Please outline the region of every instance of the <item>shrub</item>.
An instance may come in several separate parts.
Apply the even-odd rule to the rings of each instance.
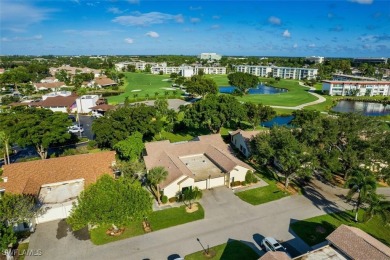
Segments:
[[[88,142],[87,149],[90,150],[97,148],[97,142],[95,140],[91,140]]]
[[[177,201],[177,197],[171,197],[170,199],[169,197],[169,202],[172,203],[176,202]]]
[[[241,185],[241,181],[233,181],[235,182],[231,182],[231,187],[241,186],[239,185]]]
[[[161,201],[164,205],[165,204],[168,202],[168,197],[164,195],[164,197],[163,195]]]
[[[241,184],[242,186],[246,186],[247,182],[246,181],[242,181]]]

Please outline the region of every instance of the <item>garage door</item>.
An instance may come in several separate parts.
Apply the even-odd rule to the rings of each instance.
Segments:
[[[224,177],[220,177],[216,178],[210,179],[210,186],[211,188],[215,187],[224,186]]]
[[[46,212],[40,216],[36,218],[36,224],[38,224],[42,223],[56,220],[63,219],[67,218],[69,216],[72,205],[55,205],[57,206],[46,207],[44,212]]]

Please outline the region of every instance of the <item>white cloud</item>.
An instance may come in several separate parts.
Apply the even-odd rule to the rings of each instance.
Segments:
[[[150,37],[153,38],[158,38],[159,36],[159,34],[157,32],[151,31],[145,34],[145,35]]]
[[[291,33],[287,30],[286,29],[283,33],[283,37],[290,38],[291,37]]]
[[[201,21],[200,18],[191,18],[190,22],[191,20],[191,23],[195,23],[193,24],[198,23]]]
[[[313,42],[312,44],[308,44],[308,47],[313,48],[317,47],[316,46]]]
[[[131,38],[125,38],[124,41],[129,44],[135,43],[133,42],[135,41]]]
[[[110,8],[109,9],[108,7],[107,12],[115,14],[120,14],[124,12],[118,8],[114,7]]]
[[[138,12],[133,15],[125,16],[119,16],[112,20],[113,22],[118,23],[122,25],[135,26],[145,26],[155,24],[161,24],[168,21],[173,20],[180,23],[184,21],[182,15],[173,15],[159,12],[141,13]]]
[[[220,19],[221,17],[217,15],[215,15],[211,17],[213,18],[211,19]]]
[[[293,48],[298,48],[298,44],[296,42],[293,46]]]
[[[2,29],[6,29],[11,28],[15,31],[17,30],[22,31],[27,27],[32,24],[41,22],[50,18],[50,14],[57,11],[56,9],[39,8],[27,3],[16,2],[16,1],[1,0],[0,19],[0,24],[2,25]]]
[[[193,11],[200,10],[203,8],[201,6],[193,7],[195,6],[190,6],[190,8],[189,9]]]
[[[2,42],[6,42],[23,41],[27,41],[38,40],[42,40],[43,38],[43,36],[41,35],[34,35],[36,36],[26,37],[12,37],[14,38],[2,37],[1,40]]]
[[[373,2],[373,0],[349,0],[350,2],[354,2],[360,4],[372,4]]]
[[[280,25],[281,23],[281,19],[277,17],[273,16],[271,16],[270,18],[269,16],[268,22],[274,25]]]
[[[220,28],[220,25],[216,24],[214,26],[213,24],[210,28],[214,30],[216,30]]]

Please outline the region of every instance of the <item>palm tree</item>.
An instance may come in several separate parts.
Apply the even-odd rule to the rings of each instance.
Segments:
[[[368,221],[372,219],[372,217],[376,215],[380,216],[385,224],[389,223],[390,217],[390,201],[387,201],[383,195],[379,195],[373,192],[372,192],[368,195],[367,202],[369,206],[366,210],[364,217],[364,221]]]
[[[163,167],[162,166],[158,166],[153,168],[148,172],[147,177],[150,187],[156,198],[159,205],[161,204],[160,193],[160,183],[166,179],[168,175],[168,171]]]
[[[354,195],[358,193],[358,197],[356,203],[356,207],[355,222],[359,221],[358,220],[358,212],[360,207],[362,203],[366,201],[370,193],[374,193],[376,189],[376,180],[374,176],[369,169],[357,168],[352,171],[352,176],[347,180],[346,184],[350,189],[347,195],[347,199],[351,200]]]
[[[9,149],[9,138],[7,134],[3,131],[1,131],[0,134],[0,147],[1,147],[5,148],[4,155],[4,163],[5,165],[10,164]]]

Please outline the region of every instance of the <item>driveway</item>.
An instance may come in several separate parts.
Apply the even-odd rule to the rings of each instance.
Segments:
[[[213,246],[225,243],[230,239],[240,240],[248,244],[262,255],[259,245],[264,236],[272,236],[282,241],[288,249],[295,248],[289,252],[294,256],[307,252],[310,248],[300,239],[296,237],[289,229],[290,224],[294,221],[316,216],[343,208],[337,203],[326,199],[326,194],[316,191],[312,186],[308,197],[296,195],[256,206],[249,205],[235,196],[231,190],[225,187],[204,191],[201,202],[206,212],[205,219],[174,227],[100,246],[96,246],[87,240],[78,239],[68,231],[58,234],[59,224],[55,222],[38,225],[35,233],[30,238],[30,249],[42,249],[43,255],[38,259],[171,259],[173,255],[183,256],[202,249],[196,239],[198,237],[204,246]],[[25,259],[37,259],[37,257],[28,257]]]

